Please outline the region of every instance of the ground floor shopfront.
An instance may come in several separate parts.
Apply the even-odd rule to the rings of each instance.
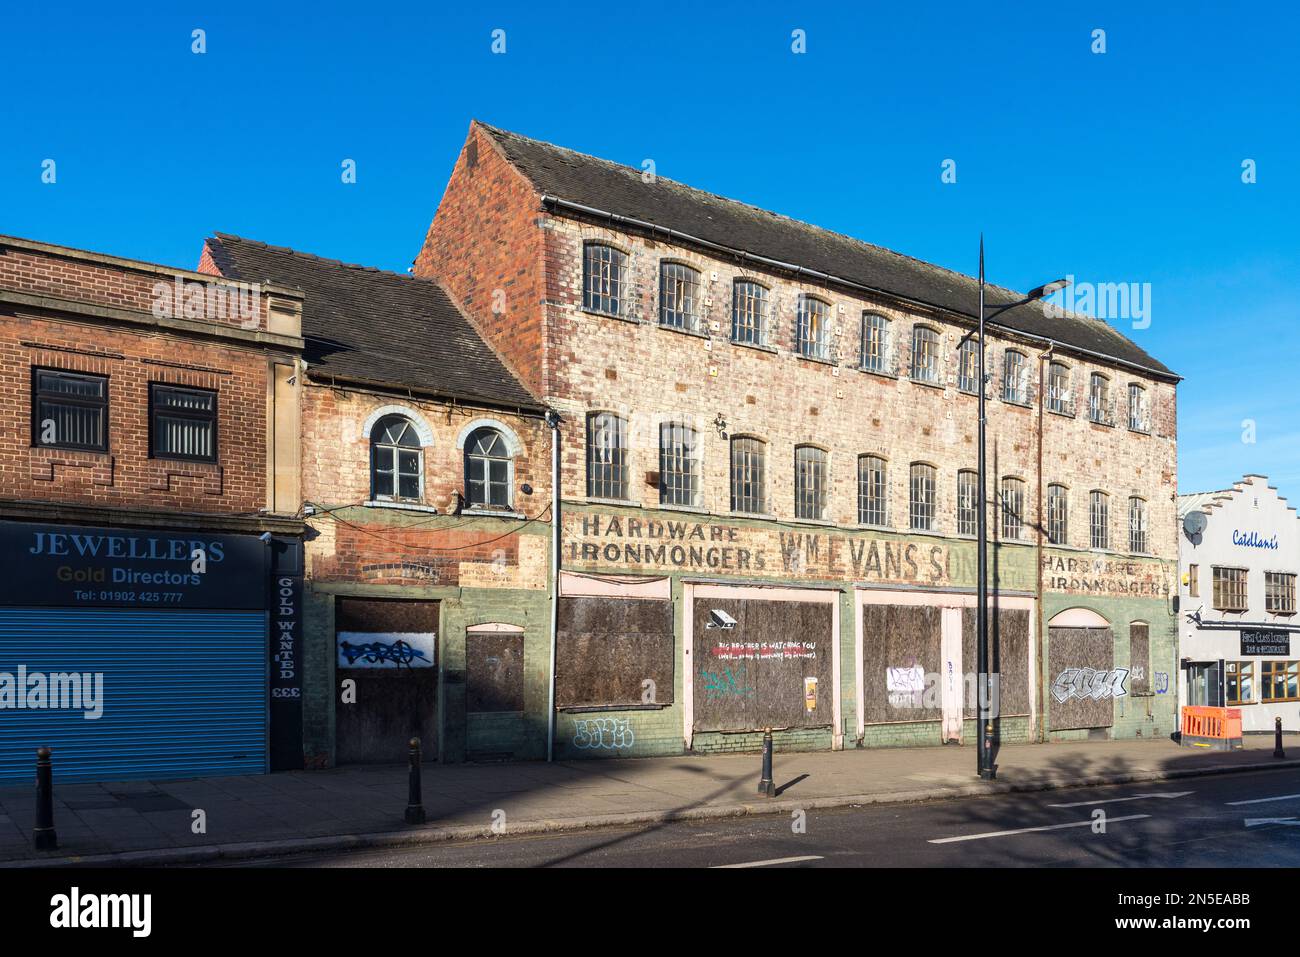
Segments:
[[[0,782],[31,781],[36,748],[50,747],[59,782],[257,773],[301,766],[296,627],[301,544],[295,536],[232,531],[178,518],[172,525],[78,524],[44,521],[0,520],[0,728]]]
[[[1285,732],[1300,731],[1300,650],[1296,649],[1294,632],[1275,627],[1233,628],[1200,628],[1189,625],[1183,642],[1178,691],[1180,705],[1227,707],[1240,710],[1242,731],[1246,733],[1274,733],[1278,717]]]
[[[557,754],[564,757],[633,756],[754,749],[764,728],[772,728],[778,748],[789,750],[974,743],[978,710],[974,541],[638,510],[573,506],[566,512],[559,592],[556,670]],[[1170,564],[1154,560],[1003,544],[992,547],[990,638],[999,741],[1156,736],[1175,730],[1175,631],[1169,603]]]

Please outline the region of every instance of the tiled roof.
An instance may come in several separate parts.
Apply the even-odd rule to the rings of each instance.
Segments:
[[[541,410],[540,402],[514,377],[436,282],[368,267],[348,264],[219,232],[206,242],[212,259],[225,276],[247,282],[271,282],[305,292],[302,323],[309,374],[319,380],[337,379],[404,388],[499,406]]]
[[[510,162],[545,196],[671,230],[714,245],[825,274],[853,284],[976,319],[978,310],[978,280],[865,242],[660,177],[647,184],[641,171],[479,123],[500,147]],[[1057,318],[1046,314],[1041,301],[1009,308],[989,323],[1135,365],[1165,376],[1174,376],[1171,370],[1104,321],[1073,313]],[[1024,298],[1017,292],[986,284],[987,310]]]

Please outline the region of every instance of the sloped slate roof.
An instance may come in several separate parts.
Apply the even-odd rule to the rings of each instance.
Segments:
[[[641,171],[479,123],[540,194],[676,231],[717,245],[819,272],[885,293],[977,318],[979,296],[977,279],[790,218],[659,177],[652,183],[643,182]],[[1005,310],[989,323],[1111,357],[1170,377],[1175,373],[1105,322],[1081,315],[1047,316],[1040,301]],[[986,284],[986,305],[989,309],[1024,298],[1014,291]]]
[[[306,294],[302,322],[309,375],[326,382],[330,377],[412,389],[500,406],[541,410],[540,402],[511,374],[437,282],[328,259],[219,232],[206,243],[214,261],[225,276],[247,282],[268,282],[301,289]]]

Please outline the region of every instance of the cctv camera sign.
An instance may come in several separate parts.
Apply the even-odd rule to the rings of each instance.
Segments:
[[[135,529],[0,522],[0,556],[6,572],[0,578],[0,603],[21,606],[257,609],[264,607],[266,547],[255,535],[221,535],[183,530]]]

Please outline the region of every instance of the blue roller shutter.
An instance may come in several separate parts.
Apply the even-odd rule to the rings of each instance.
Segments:
[[[53,749],[56,782],[265,773],[267,756],[267,623],[265,611],[221,611],[118,608],[0,608],[0,681],[25,666],[27,674],[102,673],[102,716],[88,721],[80,709],[14,709],[10,702],[0,712],[0,781],[32,781],[36,748],[45,744]]]

